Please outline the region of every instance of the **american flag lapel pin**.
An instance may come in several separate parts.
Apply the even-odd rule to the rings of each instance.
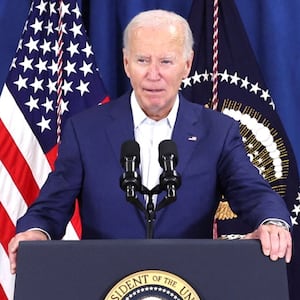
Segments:
[[[197,141],[197,137],[195,136],[189,136],[188,139],[190,141]]]

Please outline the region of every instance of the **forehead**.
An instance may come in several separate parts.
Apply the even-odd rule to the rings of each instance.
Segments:
[[[134,29],[131,33],[129,37],[129,46],[131,50],[135,50],[144,49],[149,51],[153,50],[170,51],[178,51],[183,49],[184,41],[183,33],[181,28],[172,24],[169,24],[158,27],[159,26],[150,26],[138,27]]]

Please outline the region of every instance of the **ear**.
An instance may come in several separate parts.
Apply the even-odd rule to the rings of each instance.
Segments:
[[[188,77],[189,74],[191,69],[194,56],[194,51],[191,51],[191,52],[187,60],[186,61],[184,74],[184,78]]]
[[[123,64],[124,70],[128,78],[130,78],[129,74],[128,65],[128,52],[124,47],[123,50]]]

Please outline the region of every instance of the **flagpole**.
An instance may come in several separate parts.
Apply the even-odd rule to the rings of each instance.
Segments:
[[[213,83],[212,92],[212,109],[216,111],[218,104],[218,66],[219,54],[218,50],[219,44],[219,34],[218,30],[219,12],[219,2],[218,0],[214,0],[213,13],[213,70],[212,79]],[[217,221],[215,217],[213,227],[213,238],[216,239],[218,238],[218,234]]]
[[[59,3],[59,11],[58,32],[58,68],[57,72],[58,76],[57,85],[57,144],[59,144],[61,139],[61,105],[62,95],[63,75],[63,25],[63,21],[62,4],[62,0],[60,0]]]
[[[213,83],[212,94],[212,109],[216,111],[218,104],[218,66],[219,54],[218,50],[219,44],[219,33],[218,29],[219,13],[219,0],[214,0],[213,13],[213,70],[212,79]]]

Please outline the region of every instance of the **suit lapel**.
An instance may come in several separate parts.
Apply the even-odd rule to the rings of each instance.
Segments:
[[[201,124],[201,114],[203,109],[201,105],[196,106],[200,109],[195,109],[195,105],[184,98],[185,97],[180,96],[180,103],[176,121],[172,137],[177,146],[179,159],[177,168],[178,172],[182,172],[195,148],[205,134],[206,127],[205,124]],[[121,144],[127,140],[134,139],[134,132],[132,114],[130,103],[130,94],[128,93],[116,100],[111,100],[116,102],[112,103],[110,111],[111,115],[111,122],[107,126],[107,137],[113,148],[117,160],[121,159],[120,158]]]
[[[177,170],[181,174],[185,167],[197,145],[202,138],[205,133],[205,126],[201,126],[201,118],[202,106],[198,105],[199,109],[195,110],[195,104],[191,103],[181,96],[180,99],[180,104],[174,129],[172,139],[176,143],[178,150],[178,163]]]
[[[112,146],[114,152],[117,159],[120,160],[121,145],[128,140],[134,139],[134,132],[132,114],[130,104],[130,95],[126,94],[118,99],[112,101],[115,103],[112,103],[110,111],[111,115],[111,122],[107,125],[106,132],[108,139]]]

